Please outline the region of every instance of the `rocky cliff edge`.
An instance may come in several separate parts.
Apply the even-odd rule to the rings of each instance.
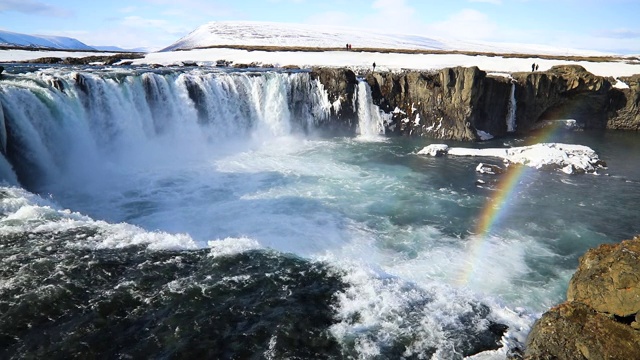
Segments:
[[[555,66],[548,71],[513,73],[511,77],[490,75],[476,67],[445,68],[438,71],[370,72],[359,77],[349,69],[314,68],[311,75],[320,81],[328,92],[330,100],[341,113],[335,112],[333,120],[334,126],[343,122],[348,130],[354,130],[357,122],[353,101],[358,81],[366,81],[371,88],[372,100],[384,112],[391,115],[391,120],[385,124],[385,133],[390,135],[421,136],[442,139],[472,141],[504,136],[510,133],[525,135],[538,127],[546,120],[574,119],[580,127],[591,129],[607,129],[640,130],[640,75],[616,79],[597,76],[576,65]]]
[[[606,244],[588,251],[580,260],[579,267],[570,282],[566,302],[549,310],[534,325],[529,335],[524,358],[531,360],[553,359],[564,360],[618,359],[640,359],[640,236],[616,245]]]

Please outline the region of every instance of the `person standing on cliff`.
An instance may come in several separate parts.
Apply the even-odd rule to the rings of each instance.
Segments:
[[[532,67],[532,72],[534,72],[536,68],[536,64],[534,63],[533,62],[531,69]]]
[[[373,68],[373,72],[375,72],[376,63],[374,61],[372,66]]]

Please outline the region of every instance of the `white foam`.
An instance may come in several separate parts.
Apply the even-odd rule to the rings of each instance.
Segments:
[[[210,251],[209,256],[215,257],[226,256],[240,253],[251,250],[256,250],[262,248],[260,244],[256,241],[252,239],[246,238],[226,238],[221,240],[209,241],[208,244]]]
[[[78,213],[59,208],[52,203],[35,195],[18,188],[8,187],[0,187],[5,194],[0,203],[4,215],[0,223],[0,232],[5,234],[20,233],[40,233],[57,234],[77,228],[97,229],[97,235],[90,237],[82,236],[75,241],[67,238],[68,246],[88,248],[120,248],[135,245],[144,245],[151,249],[192,249],[197,247],[194,241],[186,234],[170,234],[163,232],[149,232],[135,226],[127,224],[112,224],[102,221],[97,221]]]

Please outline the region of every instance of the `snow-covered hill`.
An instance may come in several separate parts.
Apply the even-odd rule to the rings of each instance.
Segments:
[[[93,48],[100,51],[117,52],[129,52],[146,53],[151,52],[151,50],[147,48],[141,47],[129,49],[122,48],[117,46],[100,46],[92,45]]]
[[[347,44],[352,44],[354,50],[361,48],[372,48],[395,49],[462,51],[563,55],[605,55],[600,52],[561,48],[555,48],[550,46],[530,44],[495,43],[449,39],[444,39],[413,34],[391,34],[362,29],[300,24],[260,22],[226,21],[206,23],[161,51],[183,50],[229,45],[332,48],[343,47]]]
[[[0,46],[20,47],[53,49],[74,50],[82,50],[91,51],[95,49],[73,38],[57,36],[30,35],[0,30]]]

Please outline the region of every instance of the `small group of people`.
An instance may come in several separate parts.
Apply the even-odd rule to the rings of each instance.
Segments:
[[[346,44],[346,50],[348,51],[352,49],[352,44]]]
[[[537,71],[539,68],[539,64],[533,63],[532,66],[532,72]]]

